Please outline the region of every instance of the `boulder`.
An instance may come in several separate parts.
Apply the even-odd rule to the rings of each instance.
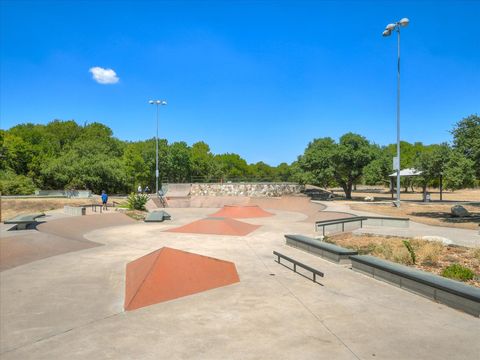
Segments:
[[[470,215],[469,211],[462,206],[460,205],[455,205],[451,208],[451,212],[452,216],[457,217],[465,217],[470,216]]]

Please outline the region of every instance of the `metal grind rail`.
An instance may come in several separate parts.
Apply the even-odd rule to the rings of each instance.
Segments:
[[[312,272],[313,277],[311,280],[316,283],[316,276],[324,277],[324,273],[320,271],[302,263],[287,256],[282,254],[275,251],[273,251],[273,254],[278,257],[277,258],[276,262],[280,264],[285,266],[285,265],[281,263],[281,259],[284,259],[288,261],[293,264],[293,270],[296,274],[297,272],[297,266],[298,266],[308,271]],[[304,274],[299,274],[302,275]]]

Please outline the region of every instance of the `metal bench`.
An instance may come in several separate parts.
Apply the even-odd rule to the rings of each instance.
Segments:
[[[29,225],[38,223],[36,219],[46,215],[43,213],[33,213],[35,214],[30,214],[20,215],[8,220],[4,220],[4,224],[16,224],[15,229],[18,230],[26,230]]]
[[[285,266],[285,265],[280,262],[282,258],[292,263],[293,265],[293,269],[292,269],[296,274],[297,272],[297,266],[298,266],[308,271],[312,272],[313,277],[311,280],[316,283],[316,276],[324,277],[324,273],[300,262],[282,254],[275,251],[273,251],[273,254],[277,256],[277,260],[274,260],[278,263]]]

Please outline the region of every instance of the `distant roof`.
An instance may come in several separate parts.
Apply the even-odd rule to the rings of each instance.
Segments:
[[[408,168],[400,171],[400,176],[417,176],[422,174],[422,172],[412,168]],[[393,173],[388,176],[393,177],[397,176],[397,172],[395,172]]]

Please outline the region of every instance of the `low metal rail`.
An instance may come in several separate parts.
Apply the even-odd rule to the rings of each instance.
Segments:
[[[281,259],[284,259],[288,261],[293,264],[293,270],[296,274],[297,272],[297,266],[298,266],[308,271],[312,272],[313,277],[311,281],[316,282],[316,276],[324,277],[324,273],[320,271],[302,263],[287,256],[282,254],[275,251],[273,251],[273,254],[278,257],[277,258],[276,262],[282,265],[285,265],[281,263]]]
[[[323,236],[325,236],[325,227],[328,226],[340,224],[342,225],[342,232],[346,231],[345,230],[345,223],[355,222],[359,222],[360,224],[360,228],[363,228],[363,221],[367,220],[369,218],[360,216],[345,218],[344,218],[332,220],[318,221],[315,224],[315,231],[319,232],[318,231],[318,227],[322,227],[323,232]]]

